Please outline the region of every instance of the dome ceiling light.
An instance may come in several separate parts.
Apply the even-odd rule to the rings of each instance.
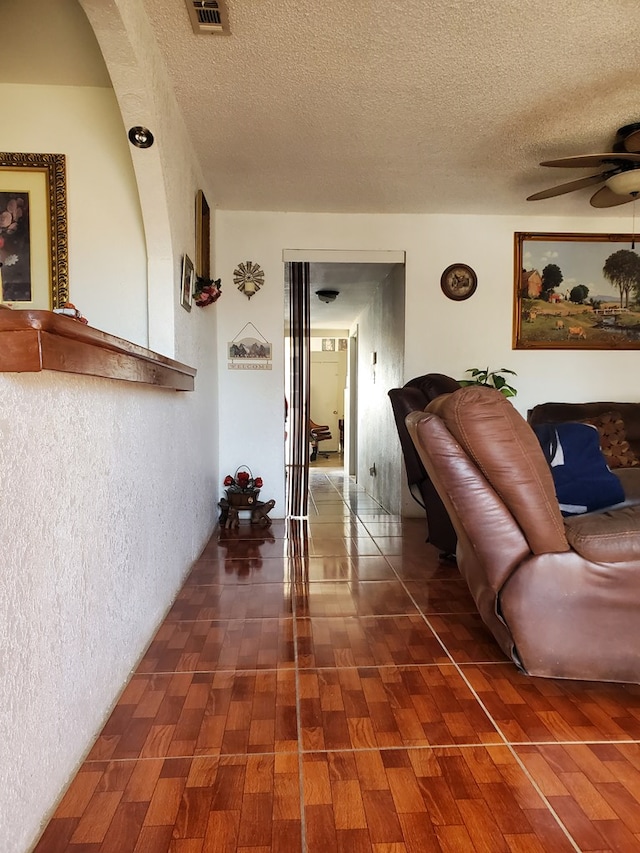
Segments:
[[[336,300],[337,296],[339,295],[339,291],[333,290],[319,290],[315,292],[319,299],[319,300],[325,303],[330,303]]]

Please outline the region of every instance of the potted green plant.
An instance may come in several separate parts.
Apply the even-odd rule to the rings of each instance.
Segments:
[[[517,391],[507,380],[503,374],[515,376],[518,375],[514,371],[504,368],[492,371],[491,372],[488,367],[484,369],[474,368],[467,369],[465,373],[471,374],[471,378],[459,380],[461,386],[482,385],[495,388],[507,397],[513,397],[517,395]]]

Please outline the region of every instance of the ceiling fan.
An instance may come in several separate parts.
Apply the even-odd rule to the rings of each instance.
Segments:
[[[569,168],[581,168],[600,167],[605,170],[597,174],[567,182],[529,196],[526,200],[540,200],[550,198],[600,183],[605,184],[590,198],[590,204],[597,208],[609,208],[632,201],[640,197],[640,122],[624,126],[617,131],[611,152],[602,154],[580,155],[541,162],[542,166]]]

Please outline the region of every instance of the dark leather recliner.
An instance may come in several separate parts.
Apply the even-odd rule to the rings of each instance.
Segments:
[[[401,388],[392,389],[388,392],[391,402],[402,448],[409,487],[412,496],[425,510],[427,521],[427,540],[447,556],[455,556],[456,546],[456,534],[445,507],[427,473],[405,424],[405,417],[414,410],[423,411],[428,404],[442,394],[450,393],[461,387],[458,381],[446,375],[438,373],[431,373],[412,379]]]

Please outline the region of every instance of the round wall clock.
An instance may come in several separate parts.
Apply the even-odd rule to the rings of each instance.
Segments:
[[[472,268],[465,264],[458,263],[451,265],[444,270],[441,277],[441,288],[445,295],[452,300],[461,301],[466,299],[473,295],[477,286],[477,278],[476,274]]]

